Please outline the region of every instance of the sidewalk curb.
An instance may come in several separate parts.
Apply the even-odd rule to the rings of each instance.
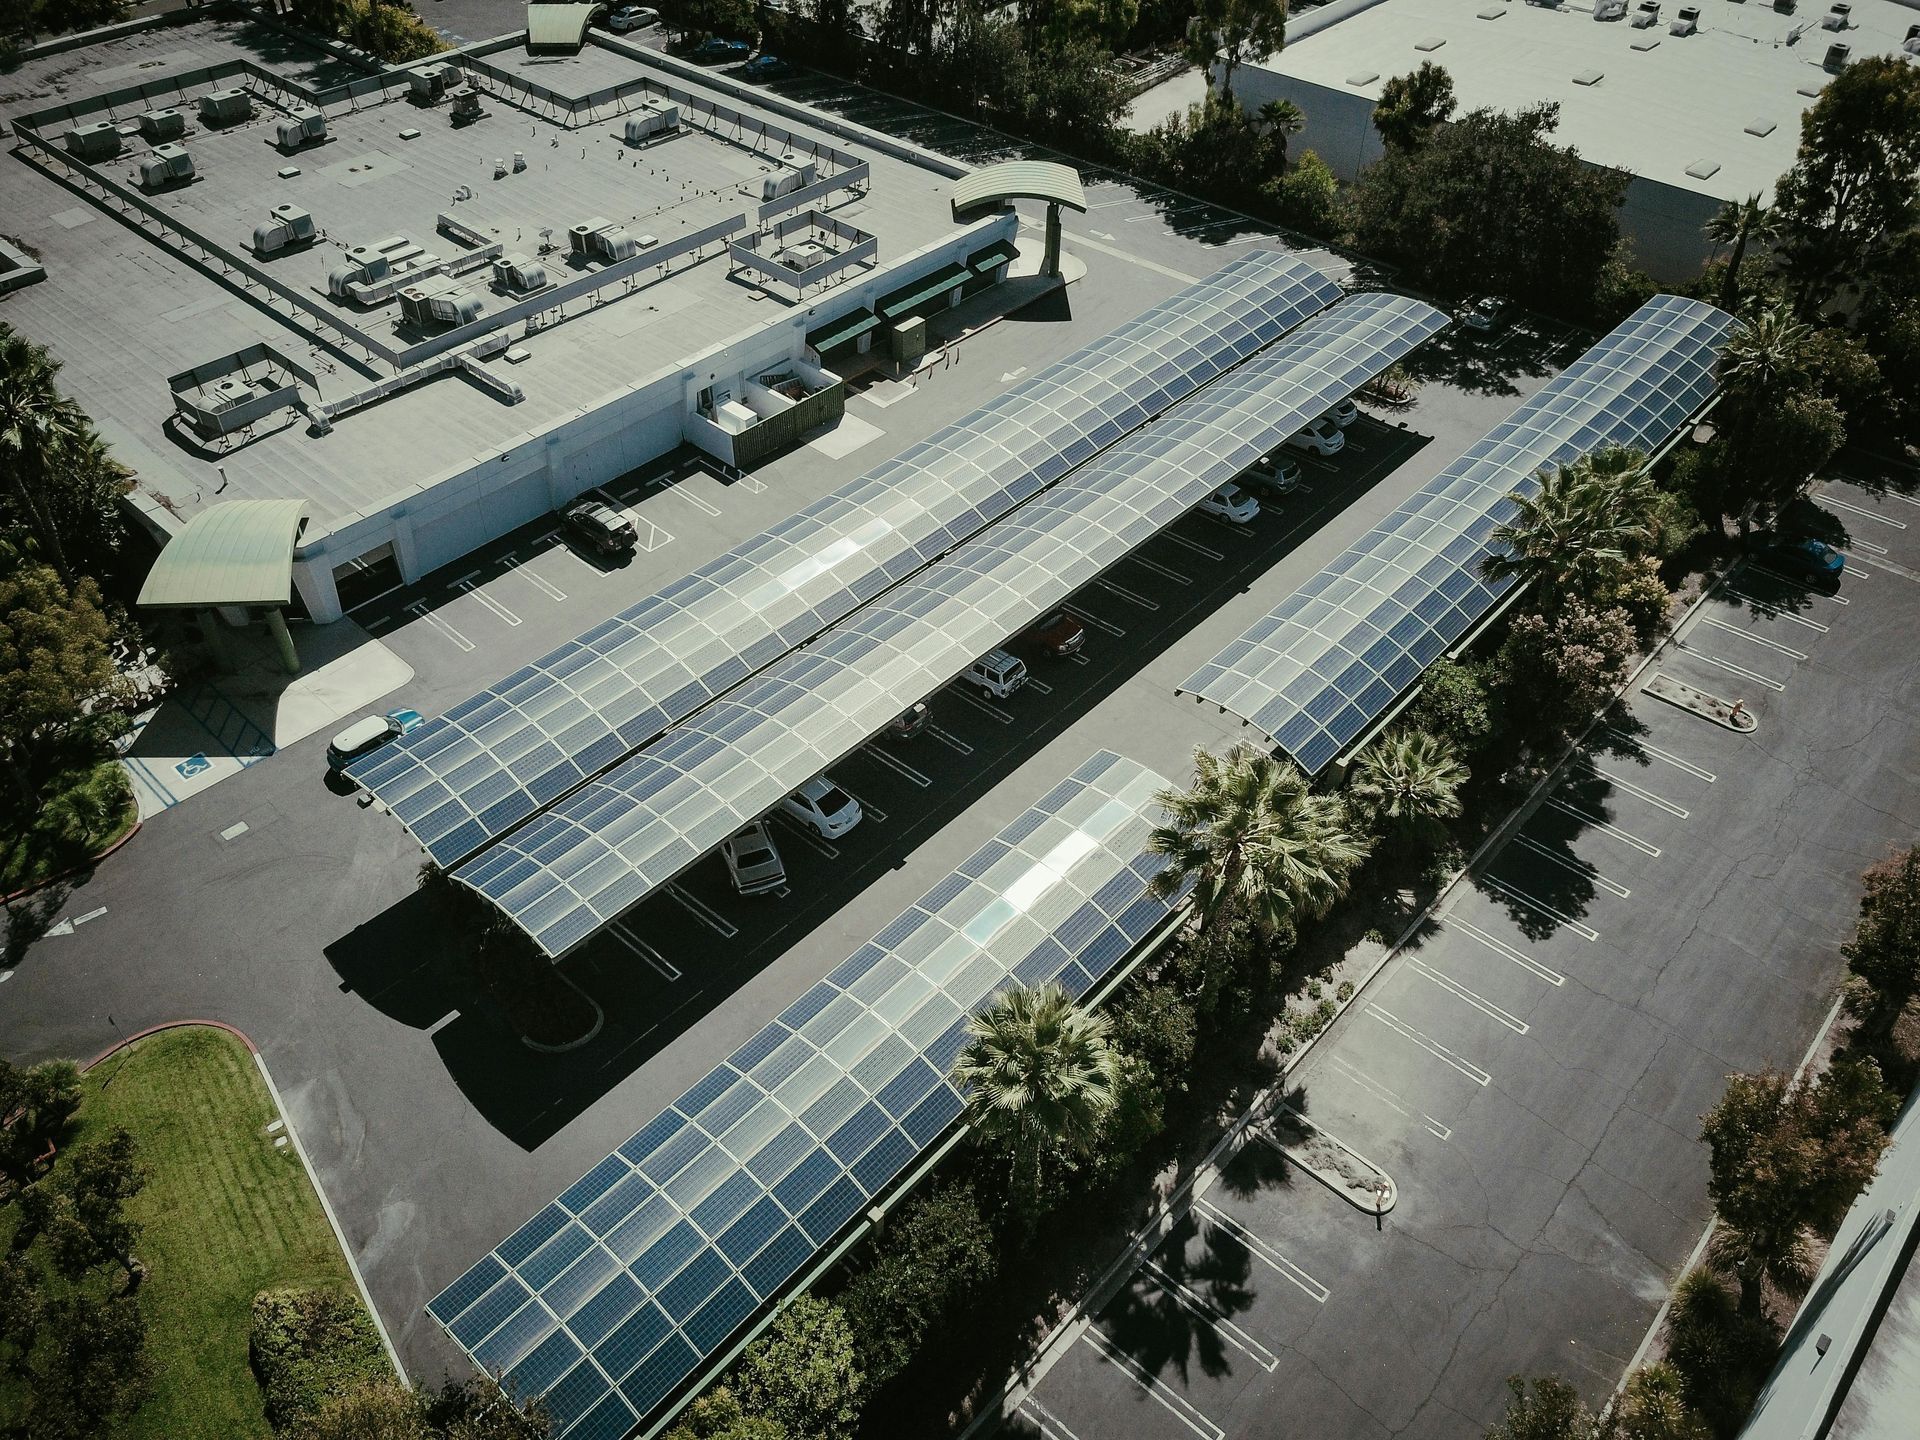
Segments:
[[[116,853],[136,836],[144,826],[144,819],[137,817],[131,828],[112,844],[103,850],[57,874],[0,897],[0,904],[8,904],[90,871]]]
[[[323,1187],[260,1049],[244,1031],[229,1023],[212,1019],[184,1018],[151,1025],[116,1043],[81,1066],[83,1073],[91,1071],[112,1056],[153,1035],[175,1029],[206,1028],[220,1030],[239,1040],[252,1056],[265,1083],[276,1112],[303,1167],[306,1176],[321,1205],[363,1303],[399,1382],[408,1389],[412,1387],[379,1311],[373,1301],[356,1258],[324,1187]]]

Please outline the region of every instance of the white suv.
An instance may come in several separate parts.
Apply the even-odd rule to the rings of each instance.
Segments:
[[[1001,649],[996,649],[972,663],[961,677],[963,682],[979,689],[985,698],[1004,700],[1028,682],[1027,667],[1021,659]]]
[[[1321,418],[1287,440],[1286,445],[1295,449],[1329,456],[1338,453],[1345,445],[1345,434],[1337,425],[1325,418]]]
[[[863,813],[858,803],[827,776],[816,777],[782,800],[780,806],[782,811],[824,839],[834,839],[847,833],[861,821]]]
[[[1234,524],[1248,524],[1260,514],[1259,502],[1230,482],[1199,502],[1199,510]]]

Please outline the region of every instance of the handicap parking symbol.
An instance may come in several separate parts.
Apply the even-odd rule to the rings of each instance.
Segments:
[[[173,766],[182,778],[192,778],[211,768],[211,763],[203,753],[198,753]]]

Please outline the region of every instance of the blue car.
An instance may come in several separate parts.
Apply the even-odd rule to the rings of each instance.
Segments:
[[[1769,568],[1794,577],[1819,582],[1833,582],[1839,579],[1844,569],[1844,557],[1841,552],[1819,540],[1810,538],[1776,540],[1761,552],[1761,562]]]
[[[788,75],[793,67],[777,56],[764,53],[748,62],[743,68],[743,74],[754,80],[765,80],[778,78]]]
[[[706,63],[721,63],[729,61],[743,59],[751,53],[752,46],[746,41],[714,36],[703,41],[692,50],[691,55],[695,61]]]

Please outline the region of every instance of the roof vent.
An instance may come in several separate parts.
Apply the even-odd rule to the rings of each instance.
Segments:
[[[1442,47],[1446,42],[1444,37],[1427,36],[1415,42],[1415,49],[1422,52],[1432,52]]]
[[[1693,162],[1686,167],[1686,174],[1691,177],[1702,180],[1710,179],[1722,168],[1719,162],[1709,159],[1700,159]]]
[[[1823,69],[1832,72],[1842,69],[1849,63],[1851,47],[1845,43],[1834,43],[1828,47],[1822,63]]]
[[[1758,117],[1749,122],[1744,129],[1747,134],[1763,138],[1773,133],[1777,126],[1776,122],[1768,118]]]
[[[1346,77],[1345,83],[1356,88],[1364,87],[1375,83],[1379,78],[1378,71],[1365,70],[1354,72]]]
[[[1648,29],[1658,25],[1660,14],[1659,0],[1640,0],[1630,20],[1632,27],[1638,29]]]
[[[1839,32],[1849,28],[1851,8],[1849,3],[1834,3],[1821,21],[1822,28],[1829,31]]]
[[[1586,69],[1575,73],[1572,77],[1573,83],[1583,86],[1590,87],[1598,84],[1603,78],[1603,72],[1595,69]]]
[[[1685,6],[1680,9],[1669,27],[1669,33],[1677,37],[1689,36],[1697,32],[1700,15],[1699,9],[1694,6]]]
[[[1635,51],[1645,53],[1658,48],[1661,42],[1659,38],[1648,35],[1642,35],[1630,41],[1630,48]]]
[[[1483,20],[1492,21],[1502,17],[1507,12],[1505,6],[1489,5],[1477,11],[1477,17]]]
[[[1796,87],[1796,93],[1806,98],[1817,98],[1823,91],[1824,85],[1814,82],[1809,82]]]
[[[1595,21],[1609,21],[1621,19],[1627,12],[1627,0],[1596,0],[1593,11]]]

